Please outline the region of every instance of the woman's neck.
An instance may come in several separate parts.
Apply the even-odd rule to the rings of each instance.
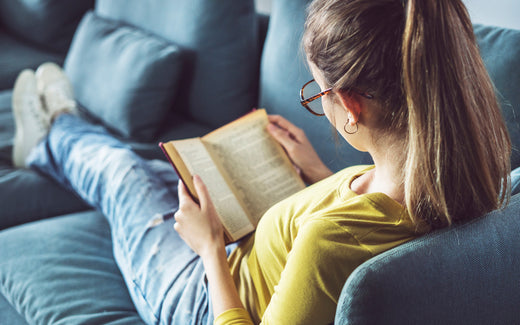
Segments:
[[[378,151],[374,150],[369,152],[371,155],[375,165],[375,168],[354,180],[351,184],[351,188],[356,194],[379,193],[383,193],[403,205],[405,204],[404,191],[404,175],[403,171],[405,167],[406,154],[397,150],[392,150],[395,146],[388,146],[383,150]],[[403,148],[403,146],[398,147]]]

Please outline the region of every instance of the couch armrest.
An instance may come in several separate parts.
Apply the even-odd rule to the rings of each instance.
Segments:
[[[520,268],[520,242],[517,237],[520,230],[520,195],[515,195],[506,209],[492,212],[471,222],[435,232],[397,247],[377,256],[366,262],[354,271],[345,284],[338,305],[335,324],[512,324],[517,322],[520,302],[520,292],[517,285]]]

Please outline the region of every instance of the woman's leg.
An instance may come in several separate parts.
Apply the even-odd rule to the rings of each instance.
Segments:
[[[164,182],[159,175],[165,175],[164,164],[157,162],[150,163],[144,161],[126,146],[111,136],[101,127],[89,124],[74,115],[61,115],[55,121],[47,138],[34,149],[28,159],[28,165],[50,176],[77,193],[90,204],[100,210],[107,218],[111,227],[114,250],[114,254],[138,311],[147,323],[161,323],[184,324],[212,322],[202,263],[198,257],[184,242],[174,230],[172,216],[178,205],[175,179]],[[163,170],[159,174],[153,170]],[[174,175],[173,168],[170,175]]]

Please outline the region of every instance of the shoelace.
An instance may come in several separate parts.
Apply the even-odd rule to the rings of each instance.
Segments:
[[[45,109],[48,113],[52,114],[64,110],[74,110],[76,107],[76,102],[68,97],[60,87],[49,87],[45,92],[45,100],[41,101],[45,103]]]
[[[38,108],[38,103],[35,101],[39,101],[42,102],[40,98],[37,99],[33,97],[29,97],[31,98],[28,98],[29,112],[30,113],[32,118],[36,121],[36,126],[39,127],[40,131],[45,132],[47,129],[48,124],[45,119],[41,112],[40,112]]]

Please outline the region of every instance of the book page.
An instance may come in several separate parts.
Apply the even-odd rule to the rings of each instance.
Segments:
[[[254,230],[254,226],[250,223],[246,213],[236,198],[228,185],[220,173],[204,145],[199,138],[174,141],[169,142],[173,145],[183,160],[186,167],[192,175],[199,175],[205,183],[206,187],[224,226],[234,241]]]
[[[255,227],[263,214],[273,205],[279,201],[304,188],[306,186],[294,169],[292,164],[283,149],[271,136],[267,131],[266,127],[268,123],[267,115],[264,110],[258,110],[213,132],[202,138],[204,142],[210,149],[212,155],[218,159],[221,169],[225,169],[226,175],[250,216]]]

